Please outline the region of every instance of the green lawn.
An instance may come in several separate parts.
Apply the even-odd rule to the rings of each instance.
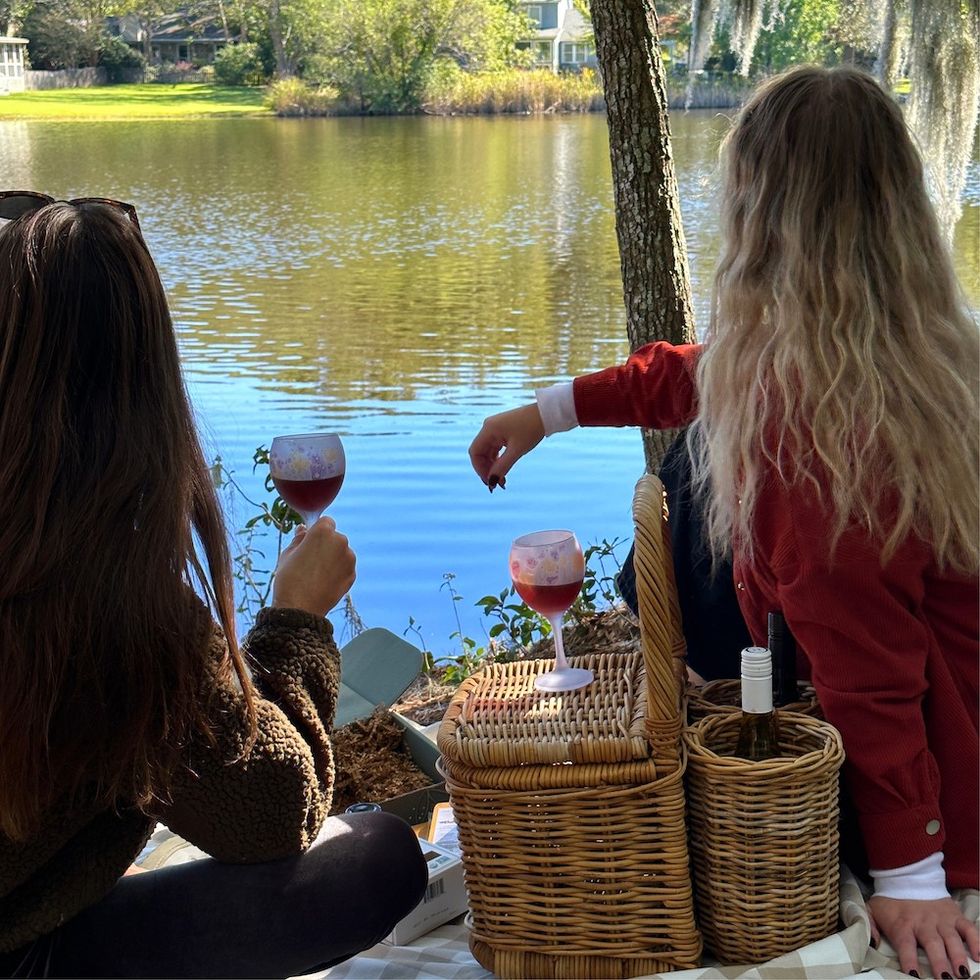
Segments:
[[[263,104],[264,89],[225,87],[203,84],[160,84],[156,83],[23,92],[0,98],[0,119],[135,119],[255,115],[269,112]]]

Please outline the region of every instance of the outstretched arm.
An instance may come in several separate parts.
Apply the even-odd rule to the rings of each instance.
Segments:
[[[538,391],[538,402],[488,417],[468,450],[475,473],[491,488],[503,483],[507,474],[518,460],[537,446],[545,436],[580,425],[591,426],[618,426],[633,425],[654,428],[675,428],[689,423],[696,414],[695,369],[702,348],[696,344],[675,346],[665,342],[656,342],[640,348],[622,365],[577,378],[572,383]]]

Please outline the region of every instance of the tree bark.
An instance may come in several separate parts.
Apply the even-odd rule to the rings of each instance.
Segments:
[[[687,344],[695,340],[690,282],[667,114],[666,75],[659,48],[658,23],[652,0],[592,0],[591,6],[598,60],[605,91],[618,241],[627,318],[627,332],[632,350],[656,339]],[[655,470],[674,436],[673,432],[643,432],[647,469]]]
[[[269,33],[277,68],[277,73],[280,78],[290,77],[294,74],[287,55],[280,22],[281,11],[279,0],[273,0],[269,12]]]
[[[885,0],[881,29],[882,33],[875,73],[880,83],[889,90],[895,79],[896,51],[898,33],[897,28],[897,13],[894,0]]]

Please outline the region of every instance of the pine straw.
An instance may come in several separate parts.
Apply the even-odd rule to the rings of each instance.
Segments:
[[[379,706],[369,718],[354,722],[335,731],[332,736],[335,766],[335,780],[331,815],[343,812],[349,805],[359,802],[380,802],[430,785],[433,780],[416,766],[405,745],[403,730],[384,706]]]

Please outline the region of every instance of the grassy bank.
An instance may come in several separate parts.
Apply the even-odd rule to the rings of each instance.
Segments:
[[[113,120],[254,115],[267,113],[263,100],[263,90],[256,88],[237,88],[200,84],[138,84],[23,92],[0,98],[0,119],[46,119],[71,120],[104,119]]]
[[[603,111],[605,105],[601,82],[596,72],[586,69],[581,72],[556,74],[546,70],[515,70],[479,73],[456,71],[433,80],[421,95],[421,111],[428,114],[445,115],[564,113]],[[298,79],[287,79],[270,84],[266,105],[279,116],[309,116],[359,114],[362,109],[344,101],[337,91],[328,87],[313,87]],[[690,88],[684,78],[671,77],[667,83],[670,109],[697,108],[726,108],[740,105],[755,83],[738,77],[716,79],[698,78]]]
[[[601,85],[596,74],[587,70],[577,74],[556,75],[549,71],[512,70],[492,73],[468,73],[460,71],[432,83],[421,96],[421,112],[442,115],[597,111],[604,107]],[[328,87],[315,88],[298,79],[286,79],[269,86],[267,105],[280,116],[306,116],[358,114],[360,109],[345,102],[336,91]]]

